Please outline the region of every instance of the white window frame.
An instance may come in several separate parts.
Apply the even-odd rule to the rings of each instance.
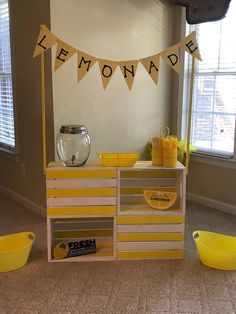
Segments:
[[[11,159],[18,160],[18,144],[16,128],[16,111],[15,82],[14,71],[13,52],[14,48],[12,40],[12,33],[11,20],[11,16],[10,11],[11,13],[10,5],[10,1],[8,0],[9,16],[9,22],[10,42],[10,47],[11,65],[11,69],[12,89],[13,109],[14,120],[14,124],[15,142],[15,146],[8,145],[4,143],[0,142],[0,155],[5,157],[9,157]]]
[[[235,132],[234,149],[233,156],[229,157],[226,155],[219,155],[212,153],[206,153],[202,151],[198,151],[191,153],[191,159],[196,162],[217,166],[227,168],[236,169],[236,125],[235,127]],[[181,61],[182,69],[178,85],[178,105],[177,128],[177,132],[180,139],[182,136],[183,117],[184,117],[183,107],[184,89],[184,79],[185,69],[184,71],[185,63],[185,53],[181,51],[181,55],[180,55],[182,62]],[[186,18],[186,13],[184,8],[182,8],[181,19],[180,39],[186,37],[186,27],[187,23]],[[186,105],[189,106],[189,104]]]

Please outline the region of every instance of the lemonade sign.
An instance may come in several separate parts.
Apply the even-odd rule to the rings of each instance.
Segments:
[[[145,190],[144,193],[145,199],[148,204],[153,208],[160,210],[165,210],[170,208],[175,202],[177,197],[177,193],[176,192],[160,191]]]

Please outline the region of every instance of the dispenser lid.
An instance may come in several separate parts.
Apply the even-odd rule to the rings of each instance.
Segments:
[[[62,125],[60,129],[60,133],[75,134],[84,134],[88,133],[88,132],[87,128],[83,125]]]

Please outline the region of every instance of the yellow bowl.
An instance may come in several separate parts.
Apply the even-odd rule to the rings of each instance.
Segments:
[[[137,153],[100,153],[99,156],[101,161],[104,166],[111,167],[130,167],[134,166],[139,157]]]
[[[22,232],[18,233],[12,234],[0,237],[0,272],[6,272],[14,270],[24,266],[27,262],[30,252],[33,243],[35,239],[35,234],[31,232]]]
[[[193,231],[193,238],[197,247],[198,252],[200,259],[202,263],[208,266],[216,269],[227,270],[236,270],[236,237],[234,237],[222,234],[205,231]]]

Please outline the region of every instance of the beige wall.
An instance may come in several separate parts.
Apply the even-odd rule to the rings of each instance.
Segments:
[[[57,133],[61,125],[70,123],[85,124],[88,128],[92,142],[92,148],[90,160],[96,158],[96,152],[107,151],[129,151],[140,152],[152,135],[159,134],[160,126],[169,125],[171,98],[171,77],[173,73],[162,60],[158,87],[154,84],[144,68],[139,64],[132,90],[129,91],[119,69],[117,69],[105,92],[103,88],[97,63],[78,85],[76,78],[76,57],[75,55],[57,71],[53,73],[53,88],[55,133]],[[89,1],[77,0],[51,0],[51,29],[58,37],[78,49],[98,57],[114,60],[129,60],[142,58],[160,52],[173,44],[173,16],[174,6],[167,1],[154,0],[123,0],[117,1],[103,0]]]
[[[50,14],[49,1],[45,0],[38,1],[20,0],[10,0],[10,6],[13,50],[13,66],[15,89],[15,101],[17,113],[16,119],[17,125],[16,129],[18,149],[18,161],[8,158],[6,154],[0,153],[0,185],[38,204],[45,206],[45,178],[43,174],[42,163],[41,122],[41,95],[40,72],[40,58],[34,59],[32,58],[35,42],[37,39],[40,24],[45,24],[50,26]],[[54,155],[53,130],[53,118],[52,103],[51,66],[50,53],[46,52],[46,95],[48,143],[47,148],[48,160],[52,159]]]
[[[236,169],[232,169],[191,161],[189,174],[187,177],[187,192],[195,194],[221,202],[236,206]]]

